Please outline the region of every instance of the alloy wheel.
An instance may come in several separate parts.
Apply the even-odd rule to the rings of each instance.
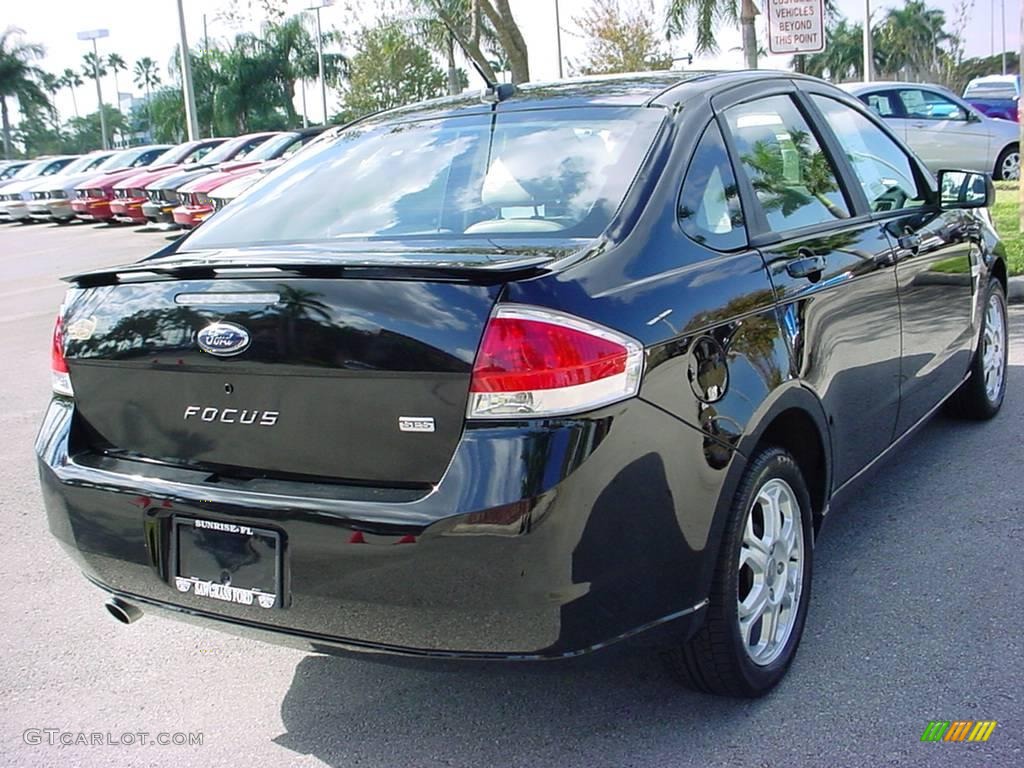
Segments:
[[[1005,373],[1005,351],[1006,333],[1005,310],[999,295],[993,293],[989,298],[986,311],[983,342],[982,357],[986,394],[991,402],[996,402],[1002,390]]]
[[[1001,180],[1020,180],[1020,166],[1021,162],[1020,155],[1020,151],[1008,153],[1003,159],[1000,168]]]
[[[796,495],[790,485],[780,478],[771,478],[760,488],[747,514],[740,551],[737,595],[739,628],[744,648],[750,659],[759,666],[769,665],[780,656],[788,641],[795,625],[801,598],[804,564],[804,536],[801,512]]]

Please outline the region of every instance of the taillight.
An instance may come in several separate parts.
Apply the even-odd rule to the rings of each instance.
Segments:
[[[531,418],[578,413],[634,396],[638,392],[643,366],[643,347],[639,342],[623,334],[579,318],[549,309],[520,305],[502,305],[492,315],[487,325],[474,363],[467,414],[468,419]]]
[[[67,364],[64,355],[64,339],[63,314],[58,314],[54,328],[51,347],[51,373],[52,389],[54,393],[70,397],[74,394]]]

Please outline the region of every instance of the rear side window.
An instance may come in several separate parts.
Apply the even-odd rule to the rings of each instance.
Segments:
[[[737,158],[750,181],[758,201],[772,230],[782,232],[849,218],[849,209],[842,193],[835,169],[792,99],[787,96],[773,96],[738,105],[725,111],[725,115],[737,152]]]
[[[733,250],[746,245],[746,232],[736,182],[720,129],[713,121],[705,131],[688,167],[681,191],[678,210],[679,220],[686,234],[697,242],[718,250]]]
[[[894,117],[900,115],[896,93],[892,91],[880,92],[865,94],[860,97],[863,102],[870,108],[882,117]]]
[[[811,97],[821,111],[845,152],[861,185],[872,211],[881,212],[921,206],[926,202],[926,196],[919,186],[910,157],[900,146],[868,119],[849,107],[831,98],[815,95]]]

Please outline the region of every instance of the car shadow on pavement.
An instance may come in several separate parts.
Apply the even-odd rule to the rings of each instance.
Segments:
[[[985,486],[966,489],[964,475],[956,470],[967,456],[981,455],[1013,427],[958,421],[940,414],[897,452],[853,500],[832,514],[817,548],[814,589],[804,642],[788,677],[761,700],[732,700],[696,694],[678,686],[650,650],[610,651],[577,661],[533,664],[372,663],[348,658],[312,655],[300,661],[280,712],[286,732],[273,740],[281,746],[333,766],[461,766],[792,765],[876,765],[884,757],[901,765],[929,765],[919,737],[924,724],[936,717],[1005,717],[993,685],[978,677],[982,662],[945,669],[940,682],[934,671],[945,667],[951,650],[968,658],[986,651],[974,628],[996,617],[992,602],[1003,589],[1012,604],[1012,579],[994,579],[984,557],[1013,557],[991,549],[1014,505]],[[975,518],[972,535],[936,520],[936,513],[962,509],[973,492],[993,501],[968,510]],[[965,584],[966,607],[935,592],[935,560]],[[1012,425],[1024,419],[1024,398],[1008,398],[1003,417]],[[1009,367],[1010,390],[1024,389],[1024,368]],[[965,699],[964,690],[992,689],[992,701],[977,692]],[[976,556],[978,565],[956,565]],[[1020,326],[1014,328],[1015,341],[1024,336]],[[874,729],[869,738],[863,729],[868,721]]]

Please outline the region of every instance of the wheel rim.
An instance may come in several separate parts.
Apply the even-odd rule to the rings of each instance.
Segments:
[[[779,657],[791,636],[799,610],[802,589],[804,558],[804,540],[801,510],[794,491],[783,479],[773,478],[760,488],[748,512],[740,551],[738,579],[738,623],[744,648],[750,659],[759,666],[769,665]]]
[[[1004,158],[1001,167],[1001,178],[1004,180],[1019,180],[1020,176],[1020,151],[1008,153]]]
[[[982,353],[982,358],[986,393],[990,402],[996,402],[1001,394],[1005,373],[1005,341],[1006,335],[1004,307],[998,295],[993,294],[989,299],[986,311]]]

